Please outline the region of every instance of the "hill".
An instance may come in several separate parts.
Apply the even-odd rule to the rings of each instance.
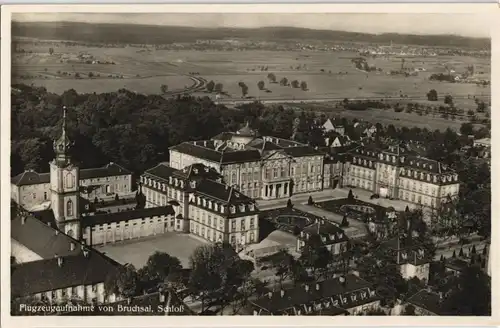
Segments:
[[[193,42],[197,40],[212,40],[230,38],[236,38],[257,40],[278,41],[306,40],[327,41],[386,43],[407,44],[427,46],[458,47],[489,49],[491,41],[487,38],[474,38],[451,35],[410,35],[393,33],[373,34],[351,32],[285,27],[267,27],[250,29],[234,28],[199,28],[171,26],[124,24],[91,24],[75,22],[18,22],[12,21],[12,35],[16,37],[27,37],[52,40],[66,40],[99,43],[159,44],[167,44],[177,42]]]

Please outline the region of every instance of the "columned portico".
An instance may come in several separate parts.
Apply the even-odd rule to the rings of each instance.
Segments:
[[[262,192],[262,198],[266,199],[283,198],[287,198],[291,196],[290,191],[290,183],[291,182],[287,181],[286,182],[266,183],[265,182]]]

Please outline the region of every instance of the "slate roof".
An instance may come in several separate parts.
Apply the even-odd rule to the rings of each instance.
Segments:
[[[80,179],[87,179],[114,176],[131,175],[131,171],[130,171],[115,163],[112,162],[102,167],[98,168],[80,169]]]
[[[21,215],[16,215],[11,221],[11,238],[15,240],[41,257],[45,259],[52,259],[55,255],[64,256],[75,255],[81,253],[81,247],[78,241],[64,234],[53,227],[47,225],[34,217],[30,215],[26,216],[24,223]],[[74,250],[70,249],[71,243],[75,244]]]
[[[418,292],[412,296],[408,299],[408,303],[409,303],[438,315],[442,314],[441,301],[439,294],[423,289]]]
[[[113,176],[129,175],[132,173],[130,171],[114,163],[110,163],[102,167],[98,168],[80,169],[80,180]],[[32,185],[39,184],[50,183],[50,173],[39,173],[33,170],[29,170],[15,176],[11,178],[11,184],[18,186]]]
[[[345,310],[364,304],[366,304],[380,299],[372,288],[372,284],[354,275],[350,274],[346,276],[330,279],[315,283],[308,283],[288,289],[271,292],[250,303],[258,310],[262,310],[267,313],[276,315],[285,314],[294,308],[305,306],[309,309],[318,311],[323,308],[335,307],[339,307]],[[340,280],[345,279],[344,283]]]
[[[105,281],[107,275],[117,269],[119,265],[113,261],[96,252],[88,252],[87,255],[81,254],[60,257],[63,259],[60,267],[58,263],[58,258],[53,258],[30,262],[25,263],[13,266],[11,270],[11,292],[13,297],[18,297],[36,294],[37,293],[80,285],[91,285]]]
[[[311,156],[324,154],[324,153],[309,146],[290,140],[266,136],[261,138],[255,139],[247,145],[247,149],[241,150],[216,150],[212,140],[204,141],[200,141],[184,142],[175,146],[170,147],[169,149],[200,158],[205,160],[222,164],[241,163],[261,160],[261,151],[266,151],[284,149],[285,153],[295,157]],[[228,140],[230,134],[224,133],[212,138],[223,141]]]
[[[50,174],[48,173],[39,173],[35,171],[29,170],[15,176],[11,178],[11,184],[18,186],[20,186],[40,184],[50,183]]]
[[[317,234],[322,238],[322,244],[327,245],[334,244],[348,241],[349,239],[345,233],[343,229],[331,223],[327,222],[322,223],[318,222],[310,225],[304,228],[303,233],[304,231],[304,238],[306,234],[312,235]],[[319,231],[317,230],[319,225]],[[303,235],[301,234],[302,239]]]
[[[116,222],[125,221],[142,218],[164,215],[174,215],[175,212],[172,206],[168,205],[168,206],[157,207],[140,209],[136,209],[128,211],[118,212],[103,214],[98,214],[90,216],[84,217],[81,224],[85,227],[89,227],[97,225],[110,224]]]
[[[321,155],[325,155],[325,153],[312,147],[308,146],[300,146],[298,147],[292,147],[284,148],[284,152],[289,155],[293,157],[301,157],[310,156]]]

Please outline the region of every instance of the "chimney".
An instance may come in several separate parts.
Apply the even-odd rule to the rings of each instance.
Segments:
[[[344,286],[345,286],[345,277],[344,276],[340,276],[339,278],[339,282]]]
[[[316,286],[316,290],[319,291],[320,287],[320,286],[317,282]]]
[[[57,229],[55,229],[55,235],[57,236],[59,234],[59,230]]]
[[[282,288],[280,291],[281,297],[284,297],[285,292]]]
[[[62,267],[63,262],[63,258],[61,257],[57,257],[57,262],[59,267]]]
[[[271,293],[270,291],[268,294],[269,299],[271,299],[273,295],[272,291]]]
[[[47,224],[50,228],[51,226],[51,222],[47,222]]]
[[[306,284],[305,284],[304,288],[305,286],[305,291],[308,292],[309,290],[309,286],[310,285]]]
[[[75,245],[72,241],[70,244],[70,251],[74,251],[75,247]]]
[[[22,225],[24,225],[26,221],[26,216],[22,216],[21,220],[22,218]]]
[[[88,257],[89,256],[89,252],[88,249],[83,249],[83,253],[84,257]]]

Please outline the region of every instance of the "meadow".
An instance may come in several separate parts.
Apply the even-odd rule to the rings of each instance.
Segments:
[[[490,88],[478,87],[474,84],[435,82],[428,79],[429,74],[443,72],[444,67],[453,67],[458,73],[465,71],[465,66],[473,64],[480,70],[489,71],[489,64],[486,60],[466,57],[435,57],[406,59],[405,65],[410,68],[423,67],[427,70],[416,76],[405,77],[401,75],[389,76],[386,71],[399,69],[402,61],[398,58],[368,58],[368,64],[383,68],[383,72],[363,72],[356,69],[350,60],[358,54],[350,52],[335,52],[331,53],[303,51],[292,52],[264,51],[174,51],[132,47],[114,48],[103,48],[78,46],[68,46],[57,42],[53,54],[49,54],[48,46],[42,43],[22,42],[17,45],[25,53],[13,52],[13,83],[23,83],[43,86],[52,92],[61,93],[72,87],[79,93],[110,92],[125,88],[136,92],[151,94],[160,93],[160,86],[165,83],[170,91],[181,91],[194,83],[189,77],[192,72],[207,80],[222,83],[229,99],[241,99],[242,95],[239,81],[248,85],[248,97],[265,100],[322,99],[329,98],[379,98],[398,97],[402,94],[425,101],[427,92],[435,88],[440,96],[449,94],[459,99],[466,99],[468,95],[489,98]],[[274,72],[278,81],[284,77],[291,80],[305,81],[308,87],[307,91],[270,82],[266,76]],[[78,59],[78,54],[93,61],[108,62],[114,64],[91,64]],[[264,81],[267,91],[257,88],[258,81]],[[475,107],[474,102],[470,101],[463,104]],[[194,95],[208,95],[202,91]],[[77,72],[80,78],[74,78]]]

